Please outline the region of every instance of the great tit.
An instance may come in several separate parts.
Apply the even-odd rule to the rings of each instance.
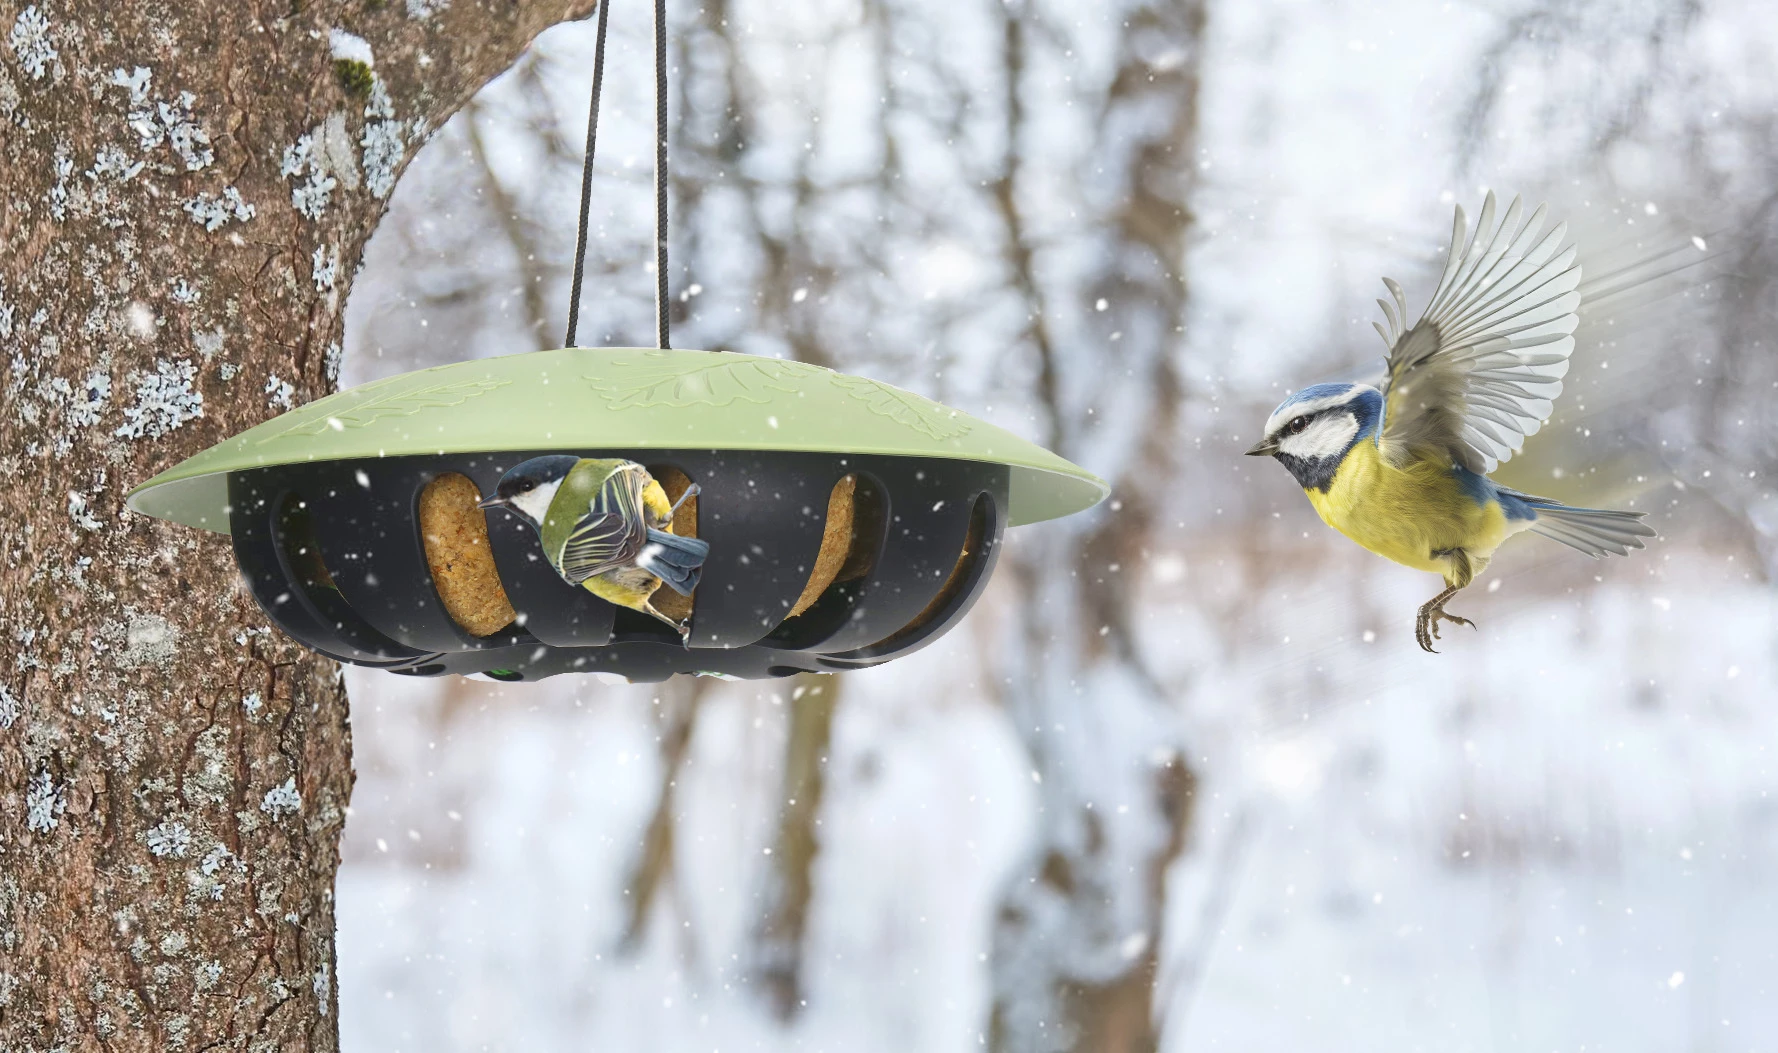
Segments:
[[[707,541],[671,533],[672,518],[682,503],[700,491],[694,483],[671,505],[662,487],[641,464],[621,459],[591,459],[551,454],[524,461],[502,475],[494,495],[479,503],[482,509],[503,508],[531,525],[538,533],[546,559],[563,579],[613,603],[648,614],[673,627],[684,641],[690,625],[666,616],[652,606],[650,597],[662,583],[682,595],[690,595],[697,585],[710,547]]]

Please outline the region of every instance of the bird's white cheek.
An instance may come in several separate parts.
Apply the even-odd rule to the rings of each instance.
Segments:
[[[560,486],[560,480],[547,483],[514,498],[512,504],[534,521],[542,522],[553,499]]]
[[[1348,413],[1335,416],[1319,418],[1300,433],[1285,437],[1279,445],[1282,452],[1306,461],[1338,456],[1349,447],[1358,430],[1357,419]]]

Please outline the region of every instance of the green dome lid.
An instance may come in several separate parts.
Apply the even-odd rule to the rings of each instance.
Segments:
[[[224,533],[229,529],[226,479],[229,472],[289,463],[511,450],[745,449],[945,458],[1004,464],[1012,468],[1010,525],[1043,521],[1091,508],[1110,491],[1106,483],[1078,466],[1000,428],[891,385],[796,361],[690,350],[572,348],[461,362],[391,377],[332,395],[278,416],[194,456],[137,487],[127,497],[128,508],[150,516]]]

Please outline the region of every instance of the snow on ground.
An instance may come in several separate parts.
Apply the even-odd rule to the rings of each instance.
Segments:
[[[1577,599],[1512,594],[1523,578],[1462,608],[1484,624],[1436,657],[1411,655],[1406,621],[1424,589],[1421,577],[1384,568],[1366,578],[1367,601],[1287,608],[1298,632],[1347,631],[1339,647],[1278,646],[1200,665],[1182,700],[1202,751],[1203,798],[1192,842],[1174,871],[1161,1005],[1170,1050],[1778,1049],[1778,905],[1768,888],[1778,864],[1778,619],[1770,593],[1690,565],[1653,582],[1611,583]],[[808,1010],[782,1031],[747,978],[746,934],[759,900],[786,704],[776,685],[728,684],[709,695],[680,791],[680,865],[638,953],[619,952],[626,875],[659,780],[651,688],[572,683],[461,686],[445,701],[436,685],[352,671],[360,776],[340,886],[340,970],[345,1050],[701,1049],[956,1050],[979,1048],[993,902],[1031,823],[1030,775],[1004,719],[965,678],[974,642],[968,628],[916,657],[849,680],[836,724],[810,934]],[[1373,606],[1386,615],[1372,644],[1359,636]]]
[[[1604,586],[1581,601],[1534,596],[1484,618],[1485,604],[1452,605],[1484,622],[1485,637],[1463,630],[1438,659],[1403,660],[1407,623],[1395,618],[1395,640],[1317,654],[1318,697],[1335,700],[1291,721],[1260,716],[1269,707],[1247,666],[1212,675],[1199,697],[1226,700],[1200,733],[1215,757],[1206,784],[1214,799],[1194,850],[1177,870],[1169,941],[1193,990],[1170,1003],[1169,1049],[1339,1049],[1764,1050],[1778,1048],[1778,907],[1768,889],[1778,854],[1778,674],[1773,600],[1766,589],[1666,583]],[[1404,617],[1422,592],[1409,575],[1388,590]]]

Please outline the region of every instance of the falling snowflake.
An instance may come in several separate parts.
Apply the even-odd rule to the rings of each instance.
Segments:
[[[26,800],[27,812],[27,828],[38,833],[47,833],[59,825],[59,817],[65,809],[64,789],[54,782],[49,772],[45,770],[40,772],[29,781]]]
[[[284,815],[297,813],[301,810],[302,799],[292,776],[282,784],[268,791],[262,799],[261,810],[268,815],[275,819]]]
[[[226,331],[220,327],[205,331],[193,331],[193,337],[194,343],[204,361],[208,362],[221,352],[225,343]]]
[[[183,824],[175,821],[166,821],[148,830],[146,840],[149,851],[157,857],[185,858],[191,842],[190,832]]]
[[[50,38],[48,21],[33,4],[26,7],[18,16],[9,35],[9,43],[26,73],[34,80],[42,79],[58,56]]]
[[[192,388],[196,368],[187,360],[166,361],[157,360],[155,372],[136,374],[136,403],[123,411],[127,421],[112,434],[127,438],[157,438],[179,427],[189,420],[203,416],[203,395]]]
[[[236,187],[230,186],[225,188],[219,197],[213,198],[206,194],[199,194],[184,204],[184,210],[208,231],[215,231],[230,221],[245,222],[255,217],[256,208],[252,203],[246,202]]]

